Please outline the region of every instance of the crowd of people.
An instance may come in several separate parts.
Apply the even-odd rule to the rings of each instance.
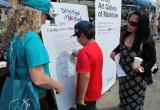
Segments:
[[[8,47],[7,55],[9,62],[12,68],[12,63],[16,62],[16,74],[19,79],[24,80],[29,77],[33,83],[38,90],[39,96],[40,106],[41,110],[50,110],[54,108],[51,108],[46,99],[47,89],[54,89],[58,95],[63,91],[63,85],[59,82],[55,80],[50,77],[49,62],[50,62],[48,53],[39,35],[41,25],[45,23],[46,19],[49,18],[49,13],[51,4],[49,0],[24,0],[21,5],[17,6],[12,13],[7,26],[5,33],[2,34],[3,41]],[[154,41],[151,36],[150,25],[149,17],[139,11],[135,11],[129,15],[127,19],[127,23],[126,27],[121,34],[119,45],[111,52],[110,57],[114,62],[116,54],[119,54],[119,64],[126,74],[127,75],[119,78],[119,89],[120,103],[116,109],[119,110],[143,110],[146,88],[148,78],[152,77],[151,73],[151,69],[156,62],[156,54],[155,45]],[[76,70],[77,74],[77,80],[75,92],[76,108],[78,110],[97,110],[96,101],[101,97],[102,87],[102,79],[103,59],[103,54],[99,46],[95,40],[95,30],[94,25],[87,21],[80,21],[74,25],[75,32],[72,37],[76,37],[79,44],[80,44],[84,47],[77,52],[73,50],[72,56],[78,57],[77,58]],[[135,68],[133,64],[134,60],[134,57],[139,57],[143,59],[142,64]],[[11,55],[13,54],[13,43],[17,41],[16,53],[17,59],[14,61]],[[153,18],[153,31],[155,32],[160,27]],[[153,83],[152,79],[150,79],[150,83]]]

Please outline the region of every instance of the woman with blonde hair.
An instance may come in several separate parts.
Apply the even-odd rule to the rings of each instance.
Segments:
[[[17,49],[16,55],[17,59],[16,60],[16,74],[19,79],[25,79],[29,77],[33,83],[34,83],[38,90],[41,109],[42,110],[49,110],[45,97],[47,88],[48,89],[55,89],[55,90],[57,94],[61,93],[61,92],[63,88],[62,84],[50,78],[50,73],[48,63],[49,65],[49,56],[46,49],[43,44],[42,41],[37,33],[40,32],[40,28],[42,24],[44,24],[46,20],[50,10],[50,5],[51,5],[49,0],[26,0],[21,3],[24,5],[21,5],[17,6],[11,14],[10,19],[9,19],[5,35],[5,43],[7,44],[10,42],[8,53],[7,53],[10,64],[12,64],[11,58],[10,54],[11,54],[13,49],[12,47],[12,43],[16,41],[18,36],[17,46],[16,51]]]

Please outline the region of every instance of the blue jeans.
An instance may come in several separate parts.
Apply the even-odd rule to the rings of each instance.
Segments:
[[[158,32],[156,32],[152,31],[150,34],[152,38],[157,38],[158,36]]]
[[[152,77],[149,77],[145,80],[147,81],[147,85],[149,85],[153,83],[153,81]]]

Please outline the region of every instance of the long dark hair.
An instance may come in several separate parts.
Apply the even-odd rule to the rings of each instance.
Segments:
[[[131,48],[133,51],[138,52],[140,51],[141,44],[149,39],[150,35],[149,22],[149,17],[145,14],[143,14],[139,11],[134,11],[130,16],[130,18],[133,14],[134,15],[138,16],[138,19],[136,33],[135,38],[133,42],[133,44]],[[127,28],[122,36],[121,35],[120,43],[124,43],[125,38],[129,36],[131,33],[132,32],[129,32],[128,33]]]

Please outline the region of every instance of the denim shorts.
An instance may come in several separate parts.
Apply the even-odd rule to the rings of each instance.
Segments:
[[[158,36],[158,32],[151,32],[150,36],[151,35],[153,37],[157,37]]]

